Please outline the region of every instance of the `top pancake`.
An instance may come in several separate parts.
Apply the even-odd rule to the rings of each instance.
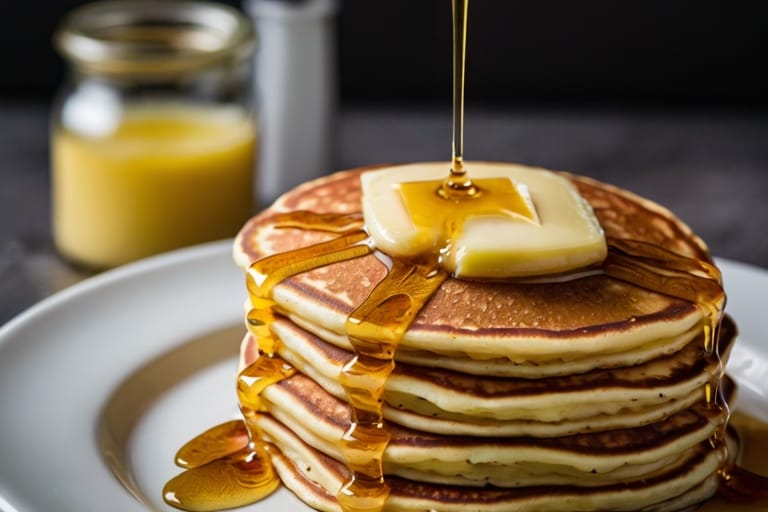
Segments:
[[[683,336],[703,320],[702,310],[690,302],[647,290],[602,274],[595,274],[572,280],[545,283],[471,281],[448,278],[426,304],[401,340],[398,352],[435,354],[469,361],[503,359],[518,364],[539,364],[554,361],[587,360],[595,355],[641,353],[645,347],[666,339]],[[373,288],[385,275],[386,267],[374,254],[332,264],[288,278],[275,286],[272,296],[282,311],[303,327],[344,348],[351,347],[343,333],[347,315],[367,298]],[[243,269],[256,259],[334,238],[336,234],[277,226],[275,216],[282,211],[308,210],[318,213],[352,213],[361,211],[359,175],[365,168],[333,174],[302,185],[284,195],[272,206],[250,220],[239,233],[234,246],[234,258]],[[688,227],[663,207],[623,190],[583,177],[567,175],[592,206],[607,236],[648,242],[689,257],[710,262],[706,246]]]

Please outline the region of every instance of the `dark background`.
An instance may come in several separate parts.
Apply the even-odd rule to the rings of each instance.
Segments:
[[[659,106],[714,106],[739,109],[764,108],[768,105],[768,80],[765,75],[768,3],[762,2],[687,0],[642,1],[546,0],[519,2],[504,0],[474,0],[470,3],[467,84],[467,104],[513,105],[551,103]],[[341,0],[338,21],[340,89],[342,103],[415,101],[446,104],[450,97],[450,9],[448,0]],[[0,58],[3,66],[0,78],[0,97],[41,99],[50,97],[62,78],[62,63],[51,46],[51,34],[62,15],[84,1],[70,0],[13,1],[4,3],[0,20]],[[223,1],[240,7],[240,1]]]

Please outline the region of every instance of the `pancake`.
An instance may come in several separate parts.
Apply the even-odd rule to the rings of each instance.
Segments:
[[[678,352],[627,368],[599,369],[562,378],[518,379],[487,377],[479,379],[474,376],[440,369],[418,367],[408,363],[399,363],[387,381],[384,396],[386,418],[412,428],[448,434],[467,434],[480,436],[527,435],[546,437],[640,425],[660,420],[700,402],[703,386],[719,374],[721,362],[700,358],[702,342],[698,336]],[[272,326],[282,341],[277,353],[295,368],[315,380],[327,393],[344,400],[344,390],[337,380],[342,368],[353,358],[353,354],[325,342],[285,319],[277,319]],[[726,361],[735,337],[735,325],[727,316],[723,323],[719,350],[722,361]],[[598,402],[593,398],[598,391],[601,397]],[[253,339],[246,339],[246,345],[255,343]]]
[[[430,484],[394,476],[387,479],[391,490],[386,509],[404,512],[434,510],[450,512],[486,511],[578,511],[617,510],[657,512],[689,510],[711,497],[717,489],[719,479],[714,473],[722,462],[720,456],[705,443],[696,445],[683,463],[669,466],[639,481],[630,481],[593,487],[570,485],[502,488],[496,487],[477,488],[446,484]],[[281,423],[266,415],[259,422],[266,438],[280,449],[271,458],[284,484],[309,505],[318,510],[337,512],[341,510],[334,495],[350,476],[345,465],[308,445]]]
[[[730,388],[720,382],[737,330],[727,317],[718,325],[722,289],[705,244],[668,210],[629,192],[587,178],[562,173],[592,207],[609,243],[608,262],[566,274],[501,280],[463,280],[449,276],[440,282],[393,342],[393,330],[363,341],[348,336],[350,314],[366,302],[380,283],[389,281],[397,262],[369,247],[361,215],[360,170],[337,173],[297,187],[250,221],[240,230],[233,248],[234,259],[247,274],[253,310],[246,314],[251,333],[242,344],[241,369],[268,360],[268,365],[289,368],[260,391],[247,422],[260,438],[273,444],[272,460],[284,483],[309,505],[320,510],[341,510],[336,494],[351,479],[353,469],[373,460],[364,453],[379,450],[387,495],[383,510],[685,510],[709,498],[718,486],[717,472],[729,457],[724,442],[727,408],[721,403]],[[347,447],[360,423],[383,433],[375,446]],[[381,419],[356,420],[364,400],[379,404]],[[471,163],[471,168],[485,174],[512,164]],[[347,370],[362,358],[372,371],[352,374]],[[349,395],[349,378],[361,382],[358,395]],[[395,287],[388,299],[414,298]],[[661,285],[645,286],[650,271]]]
[[[444,360],[463,358],[484,363],[500,358],[517,364],[538,366],[553,361],[580,361],[580,372],[595,368],[599,357],[613,356],[616,367],[634,364],[639,353],[656,349],[666,340],[678,338],[698,327],[703,320],[702,310],[690,302],[640,288],[604,275],[591,275],[580,279],[542,283],[468,281],[449,278],[424,307],[401,340],[396,355],[416,353],[438,365]],[[372,255],[335,263],[285,279],[273,289],[273,298],[292,320],[342,348],[351,349],[344,333],[346,318],[369,294],[386,273],[386,265]],[[345,172],[304,185],[280,199],[276,204],[248,222],[235,240],[234,259],[244,270],[251,262],[263,257],[334,238],[330,233],[281,227],[279,213],[297,210],[354,214],[360,210],[359,172]],[[684,256],[710,261],[704,245],[685,225],[664,209],[626,192],[575,176],[571,179],[594,208],[608,236],[641,240],[676,250]]]
[[[592,357],[565,360],[561,358],[555,358],[533,364],[529,361],[515,362],[506,357],[490,357],[486,358],[470,357],[463,353],[456,353],[443,349],[440,354],[423,350],[411,349],[407,347],[399,347],[396,356],[398,361],[410,363],[422,367],[435,367],[455,370],[464,373],[487,376],[537,378],[583,373],[594,368],[617,368],[645,362],[659,356],[676,352],[689,343],[696,337],[701,335],[699,325],[695,326],[682,334],[669,338],[662,338],[619,353],[596,354]],[[301,317],[291,316],[292,323],[301,327],[338,347],[348,348],[348,342],[345,337],[305,321]]]
[[[660,421],[646,426],[545,439],[534,437],[500,437],[446,436],[406,428],[390,423],[391,439],[384,453],[385,472],[424,482],[447,483],[468,486],[495,485],[501,487],[518,487],[534,485],[569,485],[594,486],[634,479],[644,478],[660,469],[689,459],[693,446],[707,442],[719,427],[712,420],[713,414],[702,403]],[[350,408],[346,403],[326,393],[312,380],[301,374],[297,374],[263,391],[266,407],[271,416],[312,447],[338,460],[342,459],[340,441],[350,426]]]

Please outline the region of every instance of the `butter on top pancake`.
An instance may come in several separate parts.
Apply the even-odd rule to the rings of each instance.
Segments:
[[[396,357],[413,358],[438,366],[449,361],[462,371],[495,373],[512,364],[537,366],[541,364],[579,361],[579,371],[589,371],[608,356],[614,366],[633,364],[656,357],[665,341],[690,335],[701,324],[704,314],[695,304],[659,293],[652,292],[599,273],[574,280],[539,282],[496,282],[447,279],[425,306],[400,342]],[[290,277],[276,285],[272,295],[279,307],[292,321],[347,350],[351,347],[343,333],[347,315],[367,297],[386,272],[386,266],[374,254],[338,263]],[[235,261],[244,268],[261,257],[302,247],[338,236],[328,233],[279,226],[276,213],[306,209],[318,213],[353,213],[361,211],[359,170],[338,173],[305,184],[284,195],[271,207],[249,221],[239,233],[234,246]],[[710,261],[704,243],[666,209],[625,191],[589,179],[568,175],[595,211],[608,236],[650,242],[694,258]],[[513,164],[469,163],[471,167]]]

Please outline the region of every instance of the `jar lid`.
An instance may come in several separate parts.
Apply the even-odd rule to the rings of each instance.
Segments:
[[[252,22],[237,10],[226,5],[196,1],[177,1],[171,2],[139,0],[117,0],[89,4],[72,11],[62,22],[54,37],[54,44],[62,54],[80,68],[92,72],[110,74],[137,74],[160,75],[178,74],[198,70],[228,60],[238,60],[248,57],[252,52],[255,36]]]

